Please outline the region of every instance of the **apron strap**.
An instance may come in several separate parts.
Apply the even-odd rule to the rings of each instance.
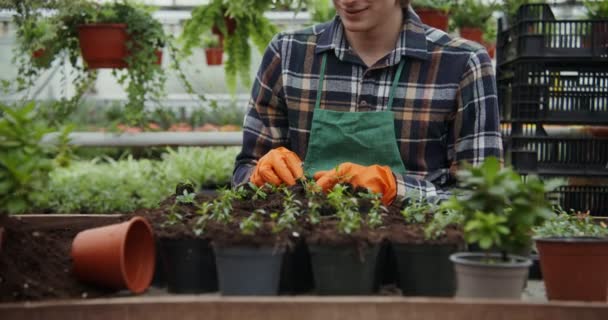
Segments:
[[[322,92],[324,80],[327,61],[327,53],[324,53],[322,59],[321,68],[318,82],[317,95],[315,105],[315,110],[319,108],[322,95]]]
[[[390,111],[392,107],[393,103],[394,95],[396,88],[400,80],[402,72],[404,65],[405,59],[402,58],[399,64],[394,78],[393,81],[389,95],[389,100],[387,106],[387,111]]]

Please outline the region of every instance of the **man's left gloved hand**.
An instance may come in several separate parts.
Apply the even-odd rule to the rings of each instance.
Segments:
[[[332,189],[335,184],[347,182],[356,187],[361,187],[366,188],[375,193],[381,193],[383,205],[389,206],[395,198],[397,191],[395,178],[391,170],[388,166],[370,165],[372,166],[364,166],[348,162],[340,164],[337,169],[324,171],[320,171],[314,174],[314,178],[319,186],[325,191]]]

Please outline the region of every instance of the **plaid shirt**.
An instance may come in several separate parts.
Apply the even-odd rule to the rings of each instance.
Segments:
[[[400,60],[406,59],[402,76],[396,89],[392,110],[395,114],[395,127],[397,143],[407,174],[396,174],[397,188],[397,205],[403,205],[403,199],[425,197],[431,201],[446,199],[454,185],[454,174],[462,160],[477,165],[489,156],[502,157],[502,148],[494,69],[488,54],[479,44],[456,38],[423,24],[411,8],[405,11],[403,29],[393,50],[369,69],[348,45],[340,18],[299,31],[278,34],[271,42],[265,53],[254,83],[247,113],[244,121],[243,148],[237,159],[232,183],[237,185],[247,181],[258,159],[271,149],[283,146],[293,151],[304,161],[306,155],[316,97],[322,54],[328,53],[326,74],[320,108],[348,112],[386,110],[392,80]]]

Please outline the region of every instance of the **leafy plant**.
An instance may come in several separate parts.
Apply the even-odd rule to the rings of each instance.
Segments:
[[[0,104],[0,212],[12,214],[22,213],[31,208],[40,200],[42,193],[46,190],[49,179],[49,174],[54,168],[56,163],[61,165],[68,163],[70,150],[67,144],[69,128],[63,130],[59,137],[60,146],[55,146],[42,143],[43,137],[52,130],[39,116],[34,102],[28,104],[12,107]]]
[[[426,223],[433,213],[433,206],[424,198],[420,199],[414,199],[406,206],[400,212],[406,223],[415,224],[421,224]]]
[[[589,0],[585,0],[584,3],[585,7],[587,10],[587,15],[589,19],[608,19],[608,1],[604,0],[597,0],[593,1]]]
[[[192,192],[190,192],[187,190],[183,190],[183,194],[179,195],[176,196],[176,203],[183,204],[195,204],[195,199],[196,193]]]
[[[415,8],[434,9],[445,12],[449,12],[453,5],[454,0],[413,0],[412,5]]]
[[[300,200],[295,199],[295,194],[287,188],[283,188],[284,196],[282,206],[283,204],[283,209],[282,214],[278,215],[278,219],[277,223],[273,229],[274,232],[280,232],[284,230],[289,230],[294,228],[297,222],[297,218],[301,213],[301,208],[302,204]]]
[[[462,225],[463,221],[463,216],[458,212],[454,210],[442,210],[440,206],[439,208],[434,214],[432,218],[428,223],[424,229],[425,239],[430,240],[438,239],[445,234],[445,229],[451,225],[458,226]]]
[[[336,216],[339,218],[338,229],[339,232],[345,234],[350,234],[359,230],[362,225],[362,220],[358,210],[358,203],[357,199],[348,193],[349,187],[342,184],[336,184],[332,190],[327,195],[327,200],[328,202],[336,212]]]
[[[192,53],[192,49],[203,46],[201,35],[216,27],[222,35],[224,48],[228,58],[225,64],[226,82],[230,91],[234,93],[236,89],[237,77],[239,77],[242,83],[248,87],[251,83],[249,71],[251,63],[251,47],[249,43],[250,38],[260,52],[264,51],[272,38],[278,31],[277,27],[263,15],[272,5],[272,0],[211,0],[208,4],[197,7],[193,10],[191,19],[186,21],[181,39],[183,43],[183,50],[188,55]],[[235,22],[235,28],[231,34],[228,29],[227,21]]]
[[[73,74],[63,75],[64,81],[75,83],[76,93],[71,99],[66,97],[54,107],[57,119],[71,114],[77,107],[81,97],[95,80],[98,73],[94,70],[89,70],[80,59],[79,26],[84,24],[107,23],[123,23],[127,25],[126,31],[128,36],[125,45],[130,54],[125,60],[128,66],[124,72],[113,69],[113,74],[121,85],[125,86],[128,97],[126,115],[130,123],[140,122],[144,107],[144,102],[149,100],[158,102],[159,98],[164,95],[164,85],[166,78],[164,71],[157,63],[157,52],[165,46],[172,61],[171,65],[189,93],[193,93],[192,87],[181,70],[177,58],[177,50],[171,41],[171,37],[164,32],[161,23],[152,17],[149,7],[134,4],[128,0],[99,3],[89,0],[56,0],[52,1],[12,0],[10,8],[16,11],[14,20],[18,28],[17,33],[18,46],[14,55],[19,72],[14,90],[21,92],[32,87],[40,72],[46,69],[56,60],[72,66]],[[41,9],[54,10],[54,15],[47,17],[41,15]]]
[[[545,219],[550,218],[552,213],[550,204],[544,194],[553,190],[563,182],[558,180],[542,181],[536,177],[531,176],[524,182],[519,175],[510,168],[502,168],[498,159],[492,157],[486,159],[478,168],[465,163],[462,170],[457,173],[460,188],[455,195],[441,206],[445,209],[455,210],[462,213],[466,241],[470,243],[478,242],[482,249],[487,250],[494,248],[501,251],[503,260],[508,260],[507,253],[520,252],[530,246],[531,240],[532,228],[541,224]]]
[[[213,33],[209,33],[202,36],[201,44],[203,48],[219,48],[220,46],[220,42],[217,35],[211,34]]]
[[[459,28],[467,27],[484,29],[486,26],[494,11],[498,9],[498,5],[495,1],[488,3],[481,0],[461,0],[453,9],[451,13],[451,18],[455,26]]]
[[[370,192],[363,192],[358,195],[363,199],[368,199],[371,203],[371,207],[367,213],[367,217],[366,224],[372,228],[378,228],[382,223],[382,214],[388,213],[388,209],[382,204],[381,198],[382,198],[381,194]]]
[[[560,237],[608,237],[608,228],[604,222],[595,222],[588,212],[576,214],[572,209],[569,214],[561,209],[558,209],[558,213],[554,214],[540,226],[534,227],[534,233],[535,237],[543,238]]]
[[[208,220],[210,217],[209,213],[210,213],[213,206],[213,204],[209,202],[204,202],[199,205],[198,204],[198,208],[196,212],[199,216],[196,220],[193,229],[193,233],[197,236],[199,236],[203,234]]]
[[[242,234],[247,235],[254,235],[256,231],[262,227],[263,223],[262,216],[266,213],[264,209],[257,209],[249,216],[241,221],[239,225]]]

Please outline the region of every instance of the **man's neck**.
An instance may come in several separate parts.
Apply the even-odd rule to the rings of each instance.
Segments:
[[[394,49],[398,38],[402,30],[404,16],[402,10],[396,10],[394,14],[387,18],[383,24],[379,25],[372,29],[365,32],[353,32],[345,29],[345,34],[350,45],[368,67],[374,64],[383,57]]]

